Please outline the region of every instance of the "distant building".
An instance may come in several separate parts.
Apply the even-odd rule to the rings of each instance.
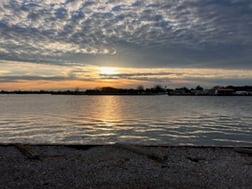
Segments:
[[[226,96],[234,95],[235,93],[234,89],[228,88],[219,88],[215,89],[215,95]]]
[[[188,89],[184,87],[185,88],[178,88],[168,94],[172,95],[192,95],[191,91]]]
[[[206,90],[206,94],[210,96],[216,95],[215,94],[216,89],[212,88],[214,89],[210,89]]]
[[[246,91],[237,91],[236,90],[235,95],[239,95],[244,96],[250,95],[250,92]]]
[[[201,96],[208,95],[208,90],[202,89],[204,90],[200,90],[195,89],[191,90],[191,94],[198,96]]]

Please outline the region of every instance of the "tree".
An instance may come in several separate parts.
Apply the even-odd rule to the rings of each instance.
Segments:
[[[164,92],[165,91],[164,87],[163,89],[161,85],[155,85],[157,86],[153,86],[155,87],[153,88],[155,92],[159,93],[160,92]]]
[[[138,91],[144,91],[144,87],[141,85],[140,84],[137,88]]]
[[[202,88],[199,84],[195,89],[199,91],[203,91],[203,86]]]

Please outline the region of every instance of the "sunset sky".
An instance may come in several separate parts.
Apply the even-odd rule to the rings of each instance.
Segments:
[[[73,89],[78,87],[82,89],[106,86],[123,87],[136,87],[140,85],[148,87],[158,84],[172,88],[185,86],[194,87],[198,85],[209,87],[216,85],[252,85],[252,0],[134,0],[36,0],[0,0],[0,90],[27,89]]]

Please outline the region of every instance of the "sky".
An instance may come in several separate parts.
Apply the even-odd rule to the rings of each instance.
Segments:
[[[23,0],[0,0],[0,89],[4,90],[25,89],[70,89],[79,88],[84,89],[108,86],[117,87],[136,87],[140,85],[150,87],[158,84],[172,88],[185,86],[194,87],[198,85],[209,87],[217,85],[252,85],[252,0],[134,0]]]

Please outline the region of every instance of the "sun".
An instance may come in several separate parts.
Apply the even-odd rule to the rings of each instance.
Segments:
[[[113,67],[101,67],[100,70],[100,74],[107,75],[112,75],[117,73],[117,68]]]

